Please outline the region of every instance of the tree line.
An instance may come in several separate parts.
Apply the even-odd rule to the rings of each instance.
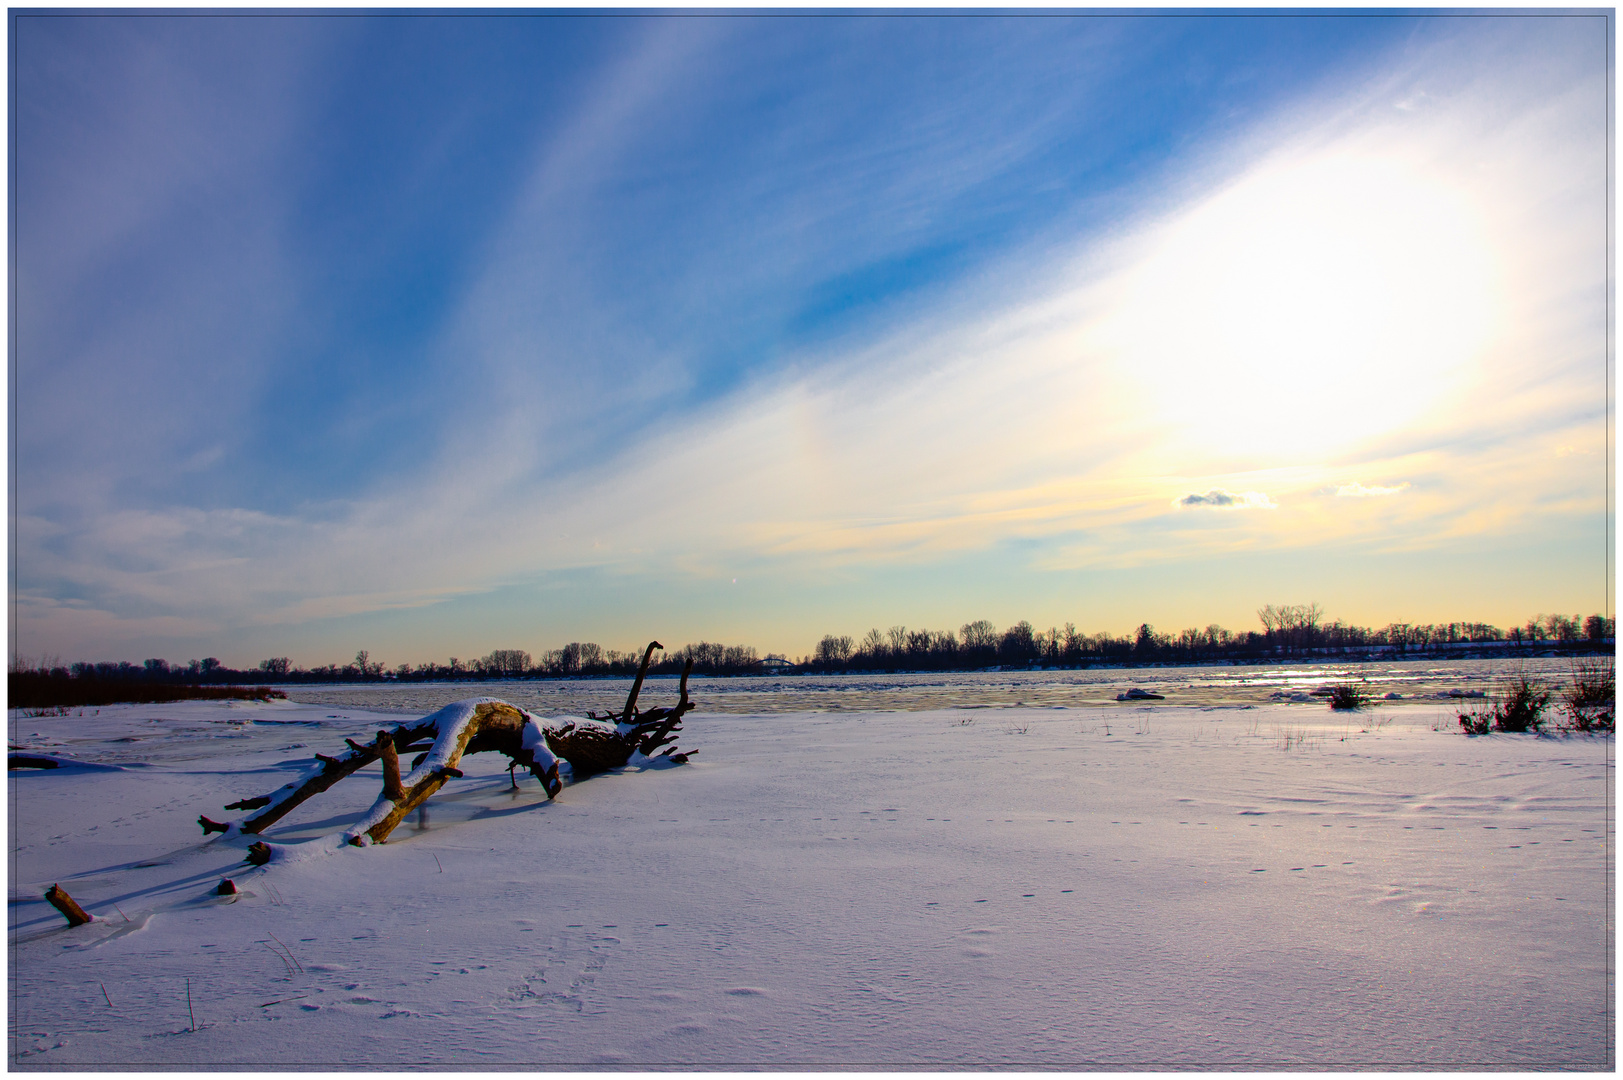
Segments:
[[[141,662],[77,662],[66,665],[51,657],[35,663],[13,661],[12,675],[22,672],[59,678],[127,684],[213,684],[420,681],[462,681],[611,676],[635,677],[641,660],[641,651],[623,652],[588,642],[573,642],[535,657],[523,649],[497,649],[478,659],[449,658],[448,662],[401,663],[391,668],[363,648],[346,664],[333,663],[307,668],[295,665],[288,657],[269,658],[248,669],[233,669],[213,657],[178,665],[157,657]],[[648,674],[679,676],[691,657],[695,674],[738,675],[794,666],[777,654],[760,657],[753,646],[700,642],[656,653]]]
[[[1460,621],[1438,624],[1390,623],[1376,630],[1326,618],[1320,604],[1266,605],[1257,611],[1262,630],[1231,631],[1217,624],[1187,628],[1174,635],[1160,632],[1146,622],[1127,635],[1080,633],[1072,623],[1042,631],[1023,620],[1000,632],[987,619],[965,624],[956,632],[893,626],[883,631],[873,628],[859,640],[847,635],[826,634],[800,666],[815,671],[973,670],[982,668],[1079,667],[1101,664],[1188,663],[1271,659],[1312,655],[1408,655],[1474,645],[1485,651],[1538,646],[1575,650],[1604,648],[1614,639],[1614,620],[1598,614],[1589,617],[1540,614],[1507,631],[1490,624]]]
[[[1314,604],[1266,605],[1256,611],[1262,630],[1231,631],[1215,624],[1167,635],[1145,622],[1126,635],[1080,633],[1072,623],[1039,631],[1025,619],[1001,631],[987,619],[963,624],[958,631],[893,627],[869,630],[861,639],[829,633],[795,663],[778,654],[759,655],[753,646],[700,642],[657,653],[650,675],[679,675],[690,658],[695,674],[727,676],[790,672],[911,671],[1250,661],[1313,656],[1404,656],[1444,651],[1551,648],[1574,652],[1612,648],[1615,620],[1604,616],[1537,615],[1508,630],[1475,621],[1434,624],[1390,623],[1376,630],[1326,618],[1321,606]],[[589,642],[573,642],[535,656],[523,649],[496,649],[480,658],[387,666],[363,649],[350,662],[305,668],[284,657],[269,658],[250,669],[232,669],[213,657],[177,665],[155,657],[142,663],[13,661],[12,673],[135,684],[219,684],[493,680],[635,676],[641,651],[620,651]]]

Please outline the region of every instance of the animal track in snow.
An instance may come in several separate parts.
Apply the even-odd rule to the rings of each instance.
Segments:
[[[622,942],[616,937],[592,933],[576,936],[565,931],[559,937],[557,946],[547,948],[555,955],[537,964],[517,982],[507,988],[507,999],[519,1007],[539,1005],[555,1006],[567,1011],[601,1013],[607,1008],[599,1003],[595,985],[596,977],[605,967],[613,950]],[[550,967],[554,971],[553,984],[559,989],[551,989],[546,974]],[[563,981],[572,971],[573,976],[565,987]]]

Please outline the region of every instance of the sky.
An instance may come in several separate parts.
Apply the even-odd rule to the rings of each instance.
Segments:
[[[711,639],[800,657],[825,633],[1020,621],[1123,634],[1137,626],[1255,629],[1262,604],[1319,602],[1328,616],[1366,625],[1467,620],[1513,626],[1538,613],[1611,613],[1608,20],[1597,14],[661,14],[75,14],[11,12],[11,639],[13,659],[344,662],[362,647],[390,666],[589,641],[619,649]]]

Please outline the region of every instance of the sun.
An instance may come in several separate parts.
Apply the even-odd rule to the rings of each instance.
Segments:
[[[1095,346],[1108,350],[1143,415],[1157,419],[1171,444],[1266,459],[1258,464],[1282,464],[1317,457],[1415,422],[1446,398],[1498,333],[1500,262],[1483,212],[1468,185],[1397,154],[1341,151],[1268,164],[1155,231],[1146,254],[1121,279]]]

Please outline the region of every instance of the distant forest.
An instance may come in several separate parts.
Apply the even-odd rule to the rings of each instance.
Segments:
[[[731,676],[771,674],[1057,668],[1230,662],[1249,663],[1311,658],[1374,659],[1428,656],[1456,657],[1611,651],[1614,647],[1614,620],[1603,616],[1540,615],[1508,630],[1481,623],[1411,624],[1394,622],[1377,630],[1325,619],[1319,604],[1265,606],[1257,611],[1262,630],[1233,632],[1215,624],[1164,635],[1147,623],[1125,636],[1079,633],[1071,623],[1041,631],[1025,620],[1001,631],[986,619],[964,624],[957,632],[895,627],[869,630],[862,638],[826,634],[811,653],[795,661],[776,655],[759,656],[754,647],[700,642],[656,654],[652,675],[678,675],[690,658],[697,674]],[[250,670],[230,669],[213,657],[181,665],[154,658],[141,663],[13,662],[13,689],[18,673],[40,678],[198,685],[221,684],[528,679],[635,675],[642,654],[577,642],[534,656],[522,649],[500,649],[478,659],[388,666],[361,649],[350,663],[298,668],[285,657],[266,659]]]
[[[848,636],[825,635],[801,667],[816,671],[929,670],[973,670],[996,665],[1003,668],[1117,666],[1219,662],[1258,662],[1311,656],[1369,658],[1433,654],[1502,655],[1507,649],[1589,651],[1612,647],[1615,620],[1602,616],[1539,615],[1508,631],[1488,624],[1467,622],[1432,624],[1391,623],[1377,630],[1325,619],[1319,604],[1267,605],[1257,611],[1263,630],[1233,632],[1215,624],[1165,635],[1146,623],[1127,636],[1081,633],[1070,623],[1040,632],[1025,620],[1000,632],[987,620],[963,625],[957,633],[892,626],[886,631],[871,629],[859,642]]]

